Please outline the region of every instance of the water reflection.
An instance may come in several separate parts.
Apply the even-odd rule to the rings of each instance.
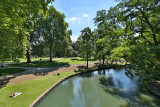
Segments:
[[[145,93],[140,91],[140,87],[137,85],[138,81],[138,77],[134,76],[135,78],[131,79],[126,76],[125,73],[125,69],[123,69],[116,71],[113,69],[109,69],[107,70],[103,70],[92,72],[82,74],[78,76],[73,77],[65,81],[54,89],[47,97],[45,97],[37,107],[106,107],[107,104],[110,107],[125,107],[123,106],[133,107],[137,106],[142,107],[140,106],[147,107],[157,107],[159,105],[160,100],[157,98]]]
[[[112,70],[114,69],[108,69],[110,70],[106,70],[106,75],[102,77],[99,79],[100,83],[101,84],[106,87],[104,89],[104,90],[113,94],[117,94],[124,97],[130,98],[135,95],[137,94],[138,90],[139,89],[137,84],[138,80],[138,78],[133,78],[132,80],[128,78],[128,77],[123,74],[125,74],[125,70],[124,69],[117,71]],[[103,72],[102,70],[101,72]]]

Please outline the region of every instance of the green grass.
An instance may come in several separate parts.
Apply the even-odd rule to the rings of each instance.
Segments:
[[[63,78],[69,76],[73,74],[75,74],[75,72],[71,71],[73,72],[67,72],[63,73],[62,72],[60,76],[54,75],[56,76],[46,76],[38,78],[33,80],[28,80],[20,83],[14,84],[16,85],[11,85],[0,89],[0,106],[3,107],[27,107],[39,96],[54,84],[61,80]],[[18,91],[22,92],[22,94],[14,98],[10,98],[9,96],[16,92],[18,92]]]
[[[53,60],[53,62],[49,62],[48,60],[44,61],[35,61],[31,63],[20,63],[12,64],[9,66],[14,66],[18,67],[16,66],[21,67],[54,67],[67,65],[70,66],[68,65],[79,64],[84,63],[87,61],[85,59],[77,57],[78,58],[66,58],[57,60]],[[89,62],[95,61],[97,60],[91,59],[90,58]]]
[[[3,76],[12,74],[22,72],[26,71],[24,69],[16,68],[7,68],[5,69],[0,69],[0,76]]]
[[[34,61],[36,62],[28,63],[21,63],[11,64],[8,66],[21,67],[53,67],[65,65],[69,65],[69,64],[64,62],[60,62],[54,61],[56,62],[42,61]]]
[[[20,58],[20,60],[19,58],[20,62],[27,62],[27,59],[25,58]],[[31,61],[40,61],[40,58],[31,58]],[[41,60],[43,61],[44,60],[49,60],[49,57],[45,57],[43,58],[42,56]]]
[[[22,62],[27,62],[27,59],[25,58],[19,58],[19,61]],[[38,58],[31,58],[31,61],[39,61],[40,60],[39,56]],[[5,63],[11,63],[15,61],[12,60],[5,60]],[[42,57],[41,60],[49,60],[49,57]],[[1,59],[0,62],[2,62]]]
[[[1,88],[0,91],[0,106],[3,107],[27,107],[37,98],[44,92],[53,85],[65,77],[67,77],[71,75],[76,74],[76,71],[72,71],[70,72],[65,72],[60,74],[60,76],[54,75],[56,76],[45,76],[32,80],[27,80],[20,83],[14,84],[16,85],[12,85],[5,87]],[[14,98],[10,98],[9,96],[18,91],[22,92],[22,94],[21,95]],[[96,69],[98,68],[97,67],[93,67],[87,70],[83,70],[83,72],[90,71],[92,71]],[[105,66],[108,67],[114,67],[112,66]],[[100,65],[100,68],[98,67],[100,69],[102,69]],[[78,74],[78,71],[77,72]]]

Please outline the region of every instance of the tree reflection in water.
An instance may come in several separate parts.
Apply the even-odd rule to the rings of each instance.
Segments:
[[[139,82],[137,77],[135,75],[133,79],[128,78],[125,74],[126,70],[122,69],[117,71],[113,69],[109,69],[107,70],[103,70],[85,73],[71,78],[63,82],[59,85],[44,98],[37,107],[106,107],[107,104],[110,107],[156,107],[159,105],[160,101],[158,98],[151,96],[147,93],[143,92],[139,86],[136,84]]]
[[[128,99],[128,106],[145,106],[147,107],[154,106],[153,102],[152,104],[153,98],[151,98],[151,97],[141,93],[142,92],[139,92],[143,90],[140,90],[137,84],[138,84],[138,77],[134,74],[132,74],[132,79],[130,76],[126,75],[126,70],[124,69],[122,69],[117,72],[115,71],[114,73],[112,69],[108,70],[106,70],[106,73],[103,74],[105,75],[99,78],[99,83],[102,85],[105,92],[109,93],[114,96],[120,96],[125,98]],[[100,74],[103,72],[105,71],[99,71],[98,71],[98,74],[102,75]]]

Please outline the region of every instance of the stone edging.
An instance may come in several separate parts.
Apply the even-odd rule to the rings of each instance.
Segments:
[[[50,88],[40,95],[29,107],[36,107],[48,94],[61,83],[66,80],[74,76],[81,74],[82,73],[76,73],[78,74],[74,74],[69,76],[62,79],[52,86],[50,87],[52,88]]]

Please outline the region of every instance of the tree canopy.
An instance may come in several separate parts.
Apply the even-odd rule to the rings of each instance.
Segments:
[[[160,26],[160,10],[160,1],[158,0],[118,0],[119,3],[114,7],[112,7],[107,11],[103,9],[104,10],[97,11],[97,14],[95,18],[94,17],[94,22],[97,27],[93,32],[91,38],[90,36],[90,40],[92,40],[92,47],[94,47],[94,51],[91,51],[91,55],[93,55],[92,52],[100,59],[103,59],[103,65],[105,59],[110,60],[110,62],[115,62],[119,61],[120,62],[122,60],[130,63],[129,68],[132,68],[132,70],[137,71],[139,75],[143,75],[142,79],[146,80],[153,79],[159,79],[160,73],[159,71],[160,67],[160,30],[159,32]],[[82,33],[78,39],[78,41],[84,41],[84,35],[82,35],[86,33]],[[82,54],[88,55],[83,51],[78,51]],[[82,48],[85,49],[85,47]]]
[[[26,49],[27,43],[27,37],[30,35],[29,32],[32,29],[30,25],[31,25],[31,20],[36,20],[37,16],[38,18],[39,13],[41,13],[45,14],[48,4],[54,1],[55,0],[13,0],[15,1],[7,0],[1,0],[0,3],[0,11],[1,9],[0,18],[0,51],[1,51],[0,55],[0,59],[2,59],[2,60],[9,57],[16,58],[21,56],[24,55]]]

